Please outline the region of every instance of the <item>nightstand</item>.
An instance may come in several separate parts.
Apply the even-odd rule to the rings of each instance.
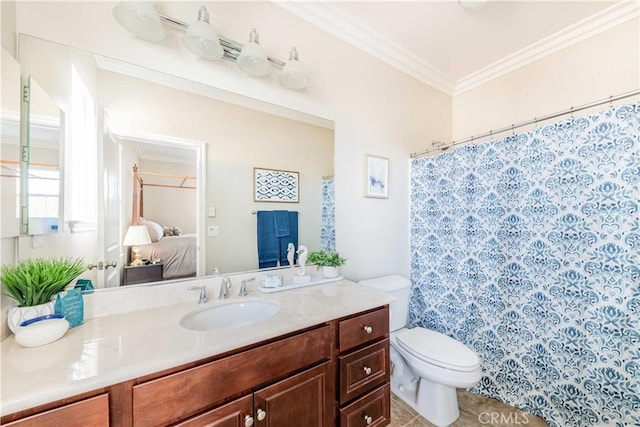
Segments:
[[[125,266],[123,276],[123,285],[129,285],[141,283],[154,282],[163,280],[163,263],[158,263],[156,264],[152,264],[137,266]]]

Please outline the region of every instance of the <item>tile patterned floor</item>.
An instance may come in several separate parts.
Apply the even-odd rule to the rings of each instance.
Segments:
[[[460,411],[460,416],[451,427],[547,427],[548,425],[544,420],[492,398],[488,398],[459,389],[458,396]],[[391,398],[391,422],[390,427],[433,427],[435,426],[419,415],[410,407],[392,393]]]

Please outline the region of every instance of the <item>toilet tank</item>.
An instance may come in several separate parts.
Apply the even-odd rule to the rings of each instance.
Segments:
[[[357,283],[363,286],[367,286],[381,291],[393,296],[397,299],[390,303],[390,331],[395,331],[404,327],[407,325],[408,318],[409,300],[411,283],[408,277],[400,275],[390,275],[380,277],[362,280]]]

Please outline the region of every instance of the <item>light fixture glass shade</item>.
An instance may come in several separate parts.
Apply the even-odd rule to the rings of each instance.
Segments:
[[[259,77],[268,75],[271,70],[271,66],[266,55],[259,44],[259,38],[255,27],[250,34],[250,38],[248,43],[244,45],[236,60],[236,63],[239,69],[252,76]]]
[[[287,88],[295,90],[299,90],[307,87],[308,83],[308,76],[305,67],[298,61],[298,53],[295,47],[293,47],[290,53],[290,58],[281,71],[279,77],[281,84]]]
[[[206,59],[215,60],[222,58],[224,51],[221,45],[218,37],[209,23],[209,16],[205,6],[202,6],[198,15],[198,19],[190,25],[187,29],[183,39],[184,45],[193,53],[198,56]]]
[[[134,255],[134,259],[130,265],[135,266],[143,264],[140,253],[140,245],[144,245],[152,243],[151,239],[146,226],[129,226],[123,242],[123,246],[132,246],[132,251]]]
[[[165,38],[165,30],[161,22],[158,14],[151,2],[142,0],[143,1],[122,1],[113,8],[112,14],[117,22],[131,33],[140,38],[151,41],[159,41]]]

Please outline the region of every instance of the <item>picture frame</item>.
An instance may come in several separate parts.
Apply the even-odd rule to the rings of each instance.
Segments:
[[[254,202],[299,203],[299,172],[295,171],[280,170],[265,168],[253,167],[254,183]]]
[[[365,154],[364,165],[364,197],[373,198],[389,198],[389,162],[388,158],[370,154]]]

